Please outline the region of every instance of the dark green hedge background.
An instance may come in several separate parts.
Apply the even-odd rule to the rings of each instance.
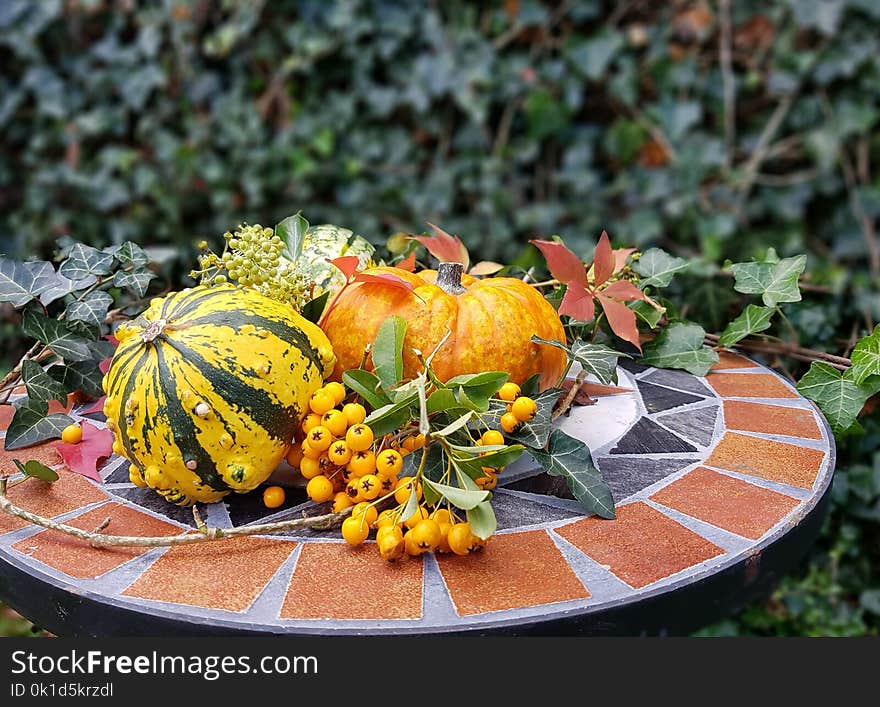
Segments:
[[[773,247],[782,255],[808,252],[809,289],[804,304],[785,310],[801,344],[842,354],[880,318],[880,255],[874,226],[880,207],[877,176],[880,70],[880,4],[873,0],[721,0],[714,2],[547,2],[265,1],[2,0],[0,18],[0,253],[50,256],[55,238],[66,234],[97,245],[133,239],[144,245],[168,245],[182,262],[191,260],[197,239],[213,238],[242,221],[270,224],[301,208],[310,221],[346,224],[379,244],[395,231],[421,231],[428,220],[461,235],[473,252],[490,260],[524,258],[526,239],[558,234],[585,256],[603,227],[619,245],[658,245],[698,262],[676,293],[688,315],[714,330],[740,305],[719,267],[725,258],[744,261]],[[871,457],[880,439],[880,424],[866,416],[866,436],[842,442],[833,515],[812,558],[771,600],[710,631],[797,634],[877,633],[880,616],[877,533],[880,516],[880,458]],[[768,361],[796,374],[791,361]]]

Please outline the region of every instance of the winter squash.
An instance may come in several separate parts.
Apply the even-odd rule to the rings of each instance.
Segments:
[[[439,271],[428,270],[412,273],[393,267],[379,267],[367,270],[368,274],[392,275],[412,285],[412,290],[388,286],[381,282],[357,282],[343,290],[321,325],[330,340],[337,358],[333,377],[339,379],[343,371],[360,366],[367,348],[386,317],[400,315],[408,324],[404,347],[404,378],[412,378],[421,368],[414,347],[427,357],[451,331],[432,361],[433,370],[443,380],[462,374],[493,370],[509,372],[511,381],[521,383],[538,372],[542,389],[555,385],[565,369],[566,355],[559,348],[532,343],[532,335],[551,340],[566,341],[564,329],[557,313],[539,292],[519,279],[502,277],[478,279],[462,273],[462,266],[457,263],[441,263]]]
[[[168,500],[179,505],[216,501],[231,492],[248,492],[263,482],[274,470],[290,446],[297,426],[308,409],[308,399],[333,369],[334,354],[325,334],[288,306],[249,289],[225,285],[184,290],[152,301],[144,315],[120,327],[115,334],[120,342],[104,380],[106,422],[115,435],[114,450],[131,461],[130,476],[135,484],[152,488]]]

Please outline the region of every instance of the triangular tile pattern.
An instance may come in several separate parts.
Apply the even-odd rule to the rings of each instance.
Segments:
[[[639,380],[638,385],[644,405],[649,413],[654,413],[702,401],[706,398],[688,393],[649,383],[644,380]]]
[[[699,378],[685,371],[674,370],[670,369],[658,369],[653,372],[645,376],[642,380],[655,384],[664,386],[706,397],[711,397],[715,395]]]
[[[538,473],[535,475],[504,485],[504,488],[560,498],[569,499],[575,499],[564,478],[557,476],[551,476],[545,473]],[[493,504],[496,497],[493,496]]]
[[[650,369],[648,366],[639,363],[631,359],[619,358],[618,365],[631,373],[637,374]]]
[[[620,440],[615,447],[610,450],[610,454],[655,454],[696,452],[696,448],[651,420],[647,418],[640,418]]]
[[[501,492],[493,495],[492,504],[496,517],[499,530],[512,528],[581,516],[583,514],[576,511],[570,511],[534,502],[529,499]]]
[[[226,503],[232,524],[236,527],[259,521],[270,515],[274,515],[284,510],[308,501],[307,495],[304,488],[296,487],[285,487],[285,502],[281,507],[272,509],[266,508],[262,499],[263,487],[246,494],[230,494],[225,497],[222,502]]]
[[[718,406],[708,406],[679,412],[668,413],[657,416],[656,420],[666,427],[678,433],[683,437],[702,446],[708,446],[713,439],[718,411]]]
[[[151,489],[132,486],[131,488],[117,488],[110,491],[115,495],[125,499],[133,504],[157,513],[177,522],[195,527],[195,523],[191,508],[183,508],[170,503]],[[204,504],[198,504],[199,510],[203,512],[201,517],[205,517]]]
[[[596,460],[597,465],[602,473],[604,479],[611,489],[616,503],[618,503],[647,487],[701,460],[697,458],[679,459],[661,459],[621,457],[613,457],[605,456]]]

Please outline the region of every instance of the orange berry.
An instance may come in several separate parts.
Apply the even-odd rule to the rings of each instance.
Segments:
[[[356,504],[352,511],[352,517],[359,517],[363,514],[367,522],[371,527],[377,520],[378,516],[378,512],[375,506],[365,501]]]
[[[473,535],[469,523],[459,523],[452,526],[447,533],[447,542],[451,551],[457,555],[468,555],[471,549]]]
[[[425,446],[425,436],[420,433],[409,437],[402,442],[401,446],[408,451],[412,452]]]
[[[327,452],[329,459],[335,464],[339,466],[345,466],[351,459],[352,453],[344,439],[334,441],[330,446]]]
[[[397,478],[394,476],[377,475],[380,482],[380,496],[386,496],[396,489]]]
[[[313,459],[309,457],[304,457],[300,464],[300,472],[303,477],[310,480],[318,476],[321,472],[320,463],[317,459]]]
[[[403,477],[405,478],[398,479],[394,496],[395,500],[400,504],[405,504],[408,499],[411,492],[411,485],[413,481],[412,477]],[[415,482],[416,496],[419,501],[422,497],[422,490],[420,482]]]
[[[413,556],[419,556],[425,552],[418,544],[410,529],[404,536],[404,545],[406,554]]]
[[[435,520],[428,518],[417,521],[408,534],[413,534],[412,542],[425,552],[434,550],[440,543],[442,533],[439,525]]]
[[[371,428],[367,424],[360,423],[349,427],[346,433],[346,441],[351,449],[356,452],[368,450],[373,445],[374,436]]]
[[[306,489],[307,494],[311,500],[317,503],[322,503],[330,500],[334,495],[332,482],[325,476],[319,475],[312,478],[308,483]]]
[[[360,485],[359,483],[360,479],[356,477],[352,479],[346,484],[345,491],[351,501],[355,503],[362,501],[363,499],[361,495]]]
[[[309,402],[309,406],[312,412],[318,415],[322,415],[334,407],[335,403],[333,397],[322,388],[314,392],[311,396]]]
[[[493,445],[504,445],[505,443],[503,435],[499,430],[486,430],[481,437],[480,441],[482,445],[488,446]]]
[[[369,533],[369,525],[361,518],[347,517],[342,524],[342,536],[350,545],[355,546],[360,545],[367,537]]]
[[[295,443],[290,449],[286,457],[286,461],[291,467],[298,468],[303,457],[302,447]]]
[[[352,502],[348,495],[343,491],[334,494],[333,501],[332,511],[336,513],[340,512],[351,506]]]
[[[403,533],[398,526],[390,525],[379,528],[376,535],[376,541],[381,557],[388,561],[392,561],[402,556],[405,551],[405,542]]]
[[[286,494],[283,488],[279,486],[268,486],[263,493],[263,502],[266,507],[272,509],[280,507],[284,503]]]
[[[366,451],[358,451],[353,453],[347,467],[355,476],[362,476],[375,473],[376,467],[376,458],[372,450]]]
[[[447,522],[438,522],[438,527],[439,525],[441,535],[440,540],[436,548],[439,553],[449,553],[451,550],[448,541],[448,535],[449,531],[452,527],[452,524]]]
[[[397,515],[394,509],[387,509],[379,513],[376,521],[375,522],[376,527],[381,528],[387,525],[400,525],[397,518]]]
[[[337,405],[341,404],[347,395],[347,392],[345,388],[341,383],[333,381],[325,384],[323,388],[324,392],[328,393],[334,401],[334,405],[339,406]]]
[[[432,512],[430,517],[440,524],[446,523],[451,524],[455,521],[449,509],[442,508],[436,510]]]
[[[321,424],[321,415],[314,413],[309,413],[303,420],[301,424],[303,432],[307,434],[311,429]]]
[[[318,450],[312,447],[307,438],[302,442],[300,446],[300,450],[304,458],[317,459],[321,456],[322,452],[321,450]]]
[[[412,529],[414,527],[421,521],[429,518],[429,514],[427,510],[424,506],[418,506],[416,511],[408,519],[404,521],[404,525],[408,528]]]
[[[498,397],[502,400],[509,402],[513,402],[520,394],[521,390],[518,384],[511,382],[505,382],[498,391]]]
[[[514,416],[520,421],[525,422],[534,418],[537,412],[537,405],[534,400],[528,397],[523,396],[517,398],[513,403],[511,411]]]
[[[328,429],[335,437],[344,437],[348,427],[348,423],[346,418],[342,411],[336,409],[332,409],[322,416],[322,425]]]
[[[348,403],[343,407],[342,411],[346,418],[349,426],[351,426],[362,423],[366,417],[366,410],[363,405],[356,403]]]
[[[373,474],[368,474],[360,477],[359,482],[360,493],[362,498],[368,500],[373,500],[378,497],[380,490],[380,482],[378,477]]]
[[[78,444],[82,439],[83,434],[82,429],[78,424],[67,425],[62,431],[61,436],[62,441],[69,444]]]
[[[510,433],[514,433],[519,429],[523,422],[517,418],[512,412],[508,412],[501,416],[501,425],[505,432]]]
[[[333,441],[333,436],[329,429],[322,425],[319,425],[310,430],[307,434],[306,440],[311,448],[320,452],[327,450]]]
[[[483,466],[482,470],[485,475],[476,479],[475,482],[481,490],[491,490],[495,488],[497,484],[497,477],[493,470]]]
[[[376,463],[377,473],[382,476],[395,476],[401,471],[403,463],[403,459],[399,452],[393,449],[385,449],[378,454],[376,458]]]

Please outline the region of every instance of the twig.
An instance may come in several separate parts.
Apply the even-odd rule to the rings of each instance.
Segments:
[[[734,162],[734,156],[736,129],[736,88],[732,65],[731,38],[731,25],[730,0],[719,0],[719,20],[720,24],[719,43],[719,60],[722,76],[724,111],[724,140],[725,144],[724,163],[723,167],[726,172]]]
[[[95,546],[106,547],[130,546],[139,547],[156,547],[182,545],[223,540],[237,537],[271,533],[305,527],[320,530],[327,530],[340,524],[343,519],[351,513],[351,507],[340,512],[305,518],[301,518],[228,529],[211,528],[205,525],[207,532],[200,533],[188,532],[172,536],[151,537],[106,535],[101,533],[88,531],[48,519],[14,505],[6,495],[8,477],[0,477],[0,511],[19,518],[33,524],[84,540]]]
[[[586,370],[582,369],[578,374],[573,384],[559,406],[552,412],[551,419],[555,420],[566,413],[570,409],[577,394],[587,374]]]
[[[815,361],[823,361],[840,370],[845,370],[853,364],[850,359],[820,351],[806,348],[783,342],[773,342],[750,339],[744,339],[731,346],[735,348],[762,353],[778,354],[798,360],[810,362]],[[706,334],[704,342],[713,347],[718,345],[719,336],[714,334]]]

